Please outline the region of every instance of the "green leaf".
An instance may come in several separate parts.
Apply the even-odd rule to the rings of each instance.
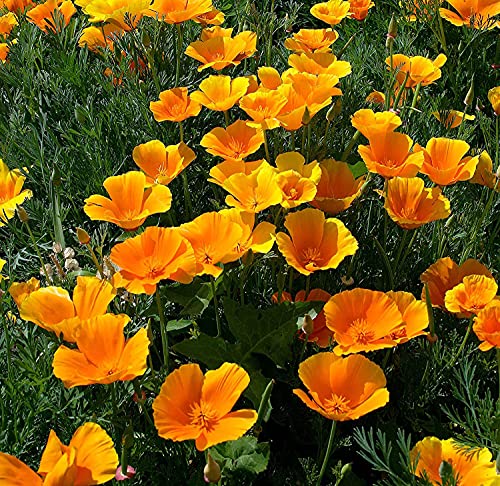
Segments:
[[[235,362],[237,358],[233,357],[234,347],[221,338],[216,338],[202,333],[195,339],[191,339],[185,340],[173,346],[174,350],[191,358],[204,363],[210,368],[217,368],[225,362]]]
[[[251,478],[264,471],[267,467],[270,455],[270,448],[268,443],[258,443],[256,438],[252,436],[246,436],[237,440],[224,443],[211,448],[210,452],[214,460],[222,466],[222,474],[224,478]]]
[[[181,330],[192,325],[192,320],[182,319],[178,320],[172,320],[167,322],[167,331],[172,331]]]
[[[361,160],[354,164],[350,165],[349,164],[349,168],[353,174],[354,177],[357,178],[367,173],[368,171],[366,166],[364,162]]]

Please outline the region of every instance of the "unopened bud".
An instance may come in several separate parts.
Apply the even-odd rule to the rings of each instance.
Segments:
[[[387,49],[391,49],[394,43],[394,41],[397,35],[398,29],[397,21],[394,15],[395,14],[393,14],[390,21],[387,36],[386,43],[386,47]]]
[[[474,79],[472,79],[469,90],[468,91],[464,100],[464,104],[467,106],[471,106],[474,98]]]
[[[22,206],[16,205],[16,209],[18,217],[19,218],[21,222],[26,223],[29,221],[29,217],[27,213]]]
[[[149,35],[146,33],[144,33],[142,37],[142,42],[145,48],[146,48],[150,47],[151,43],[151,39]]]
[[[218,483],[221,477],[221,470],[219,465],[213,459],[209,453],[207,453],[207,463],[204,468],[204,480],[208,483]]]
[[[309,124],[311,120],[311,116],[309,110],[306,105],[302,119],[302,123],[303,125],[307,125]]]
[[[342,103],[341,98],[338,98],[335,103],[331,106],[327,112],[326,117],[326,118],[328,122],[332,122],[340,113],[342,108]]]
[[[134,477],[136,473],[136,471],[132,466],[128,465],[127,464],[127,469],[126,474],[123,474],[122,470],[122,466],[120,465],[117,469],[115,475],[115,479],[118,481],[122,481],[130,479]]]
[[[62,252],[62,245],[58,242],[53,242],[52,249],[52,251],[56,254],[58,254]]]
[[[83,229],[79,227],[76,228],[77,237],[80,243],[80,244],[85,245],[89,244],[91,240],[90,235]]]
[[[308,336],[309,335],[314,331],[314,324],[313,320],[309,314],[306,314],[303,319],[302,331]]]

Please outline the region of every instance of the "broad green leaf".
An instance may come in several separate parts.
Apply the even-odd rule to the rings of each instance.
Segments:
[[[354,177],[357,178],[367,173],[368,171],[365,163],[361,160],[354,164],[349,164],[349,168],[353,174]]]
[[[185,319],[181,319],[179,320],[172,320],[167,322],[167,331],[172,331],[181,330],[186,328],[192,325],[192,321],[190,320]]]

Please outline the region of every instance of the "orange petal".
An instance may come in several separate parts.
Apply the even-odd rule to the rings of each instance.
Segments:
[[[5,486],[41,486],[43,482],[42,478],[39,476],[24,463],[13,456],[0,452],[0,485]]]

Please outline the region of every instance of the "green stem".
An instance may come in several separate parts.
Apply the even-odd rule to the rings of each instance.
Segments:
[[[496,115],[496,121],[495,125],[496,129],[496,145],[495,166],[495,171],[498,171],[500,161],[499,156],[500,158],[500,146],[499,129],[499,125],[500,115]]]
[[[164,364],[164,368],[168,374],[168,334],[166,326],[164,312],[158,285],[155,293],[156,301],[160,322],[160,327],[162,343],[163,358]]]
[[[321,485],[321,482],[326,470],[329,458],[331,453],[335,435],[336,427],[336,421],[332,419],[330,434],[327,447],[323,461],[318,479],[316,485],[319,486]]]
[[[29,224],[27,220],[24,223],[26,227],[30,237],[31,241],[41,264],[41,267],[48,283],[50,283],[50,279],[44,263],[40,252],[34,236]]]
[[[265,389],[262,395],[258,410],[258,416],[256,424],[257,426],[261,425],[268,408],[268,404],[275,382],[273,378],[268,384]]]
[[[474,315],[469,320],[469,322],[466,333],[459,348],[455,354],[449,362],[448,361],[447,367],[449,367],[453,366],[457,359],[461,354],[465,346],[469,336],[472,329]]]
[[[267,131],[265,130],[263,130],[264,142],[265,151],[266,159],[268,163],[271,163],[270,153],[269,151],[268,142]]]
[[[100,274],[103,279],[104,275],[104,274],[102,265],[100,264],[98,259],[90,243],[87,243],[87,247],[89,251],[91,258],[93,262]]]
[[[380,244],[376,238],[374,238],[374,242],[383,260],[384,264],[386,268],[389,281],[389,289],[392,290],[394,289],[394,274],[387,255],[384,249],[381,244]]]
[[[327,120],[325,128],[325,130],[323,138],[322,148],[325,148],[327,139],[330,126],[330,122],[331,121]]]
[[[179,126],[179,132],[180,142],[184,142],[184,133],[183,126],[182,122],[178,122]]]
[[[427,283],[426,282],[424,286],[425,292],[425,300],[426,304],[429,323],[429,329],[431,338],[434,338],[435,334],[435,323],[433,309],[431,301],[429,288]]]
[[[181,57],[181,53],[183,42],[183,37],[181,25],[182,24],[176,24],[177,32],[177,39],[176,60],[176,64],[175,83],[175,87],[179,86],[180,77]]]
[[[341,161],[345,162],[346,161],[354,146],[361,133],[357,130],[351,139],[346,148],[342,154],[341,159]]]
[[[394,260],[394,271],[396,274],[397,270],[399,261],[404,247],[405,247],[408,237],[410,230],[404,230],[404,233],[399,245],[396,256]]]
[[[409,243],[406,247],[402,257],[400,261],[398,262],[401,267],[403,266],[410,251],[418,234],[419,230],[419,228],[415,228],[417,229],[413,230],[413,234],[411,239]]]
[[[305,295],[304,299],[307,300],[308,297],[310,292],[310,273],[308,276],[307,274],[306,281]]]
[[[421,83],[418,83],[415,89],[414,95],[411,106],[412,110],[415,109],[417,102],[421,86]]]
[[[306,163],[308,163],[310,159],[310,147],[312,135],[311,132],[311,127],[312,123],[310,122],[307,127],[307,148],[306,159]]]
[[[227,110],[226,110],[222,113],[224,113],[224,116],[226,128],[230,125],[230,123],[229,114]]]
[[[441,34],[440,37],[441,44],[446,54],[448,54],[448,52],[446,40],[444,30],[444,28],[441,16],[438,11],[438,13],[437,16],[439,25],[440,33]]]
[[[182,179],[183,183],[184,198],[185,202],[185,209],[186,211],[187,221],[191,221],[193,212],[192,207],[192,203],[189,188],[187,175],[185,169],[181,174]]]
[[[11,377],[12,362],[11,357],[11,351],[10,336],[8,326],[8,319],[4,313],[2,319],[5,335],[5,341],[7,356],[7,377]],[[2,313],[3,311],[3,304],[2,306]]]
[[[290,294],[292,294],[293,290],[293,286],[294,272],[293,267],[290,267],[289,270],[289,276],[288,289]]]
[[[216,337],[220,337],[221,335],[221,325],[220,318],[218,310],[218,301],[216,288],[215,283],[215,278],[212,276],[210,276],[211,288],[212,289],[214,306],[216,321],[217,333]]]
[[[304,152],[306,144],[306,137],[307,131],[306,126],[303,126],[302,129],[301,149],[302,156],[303,154],[304,156]]]

